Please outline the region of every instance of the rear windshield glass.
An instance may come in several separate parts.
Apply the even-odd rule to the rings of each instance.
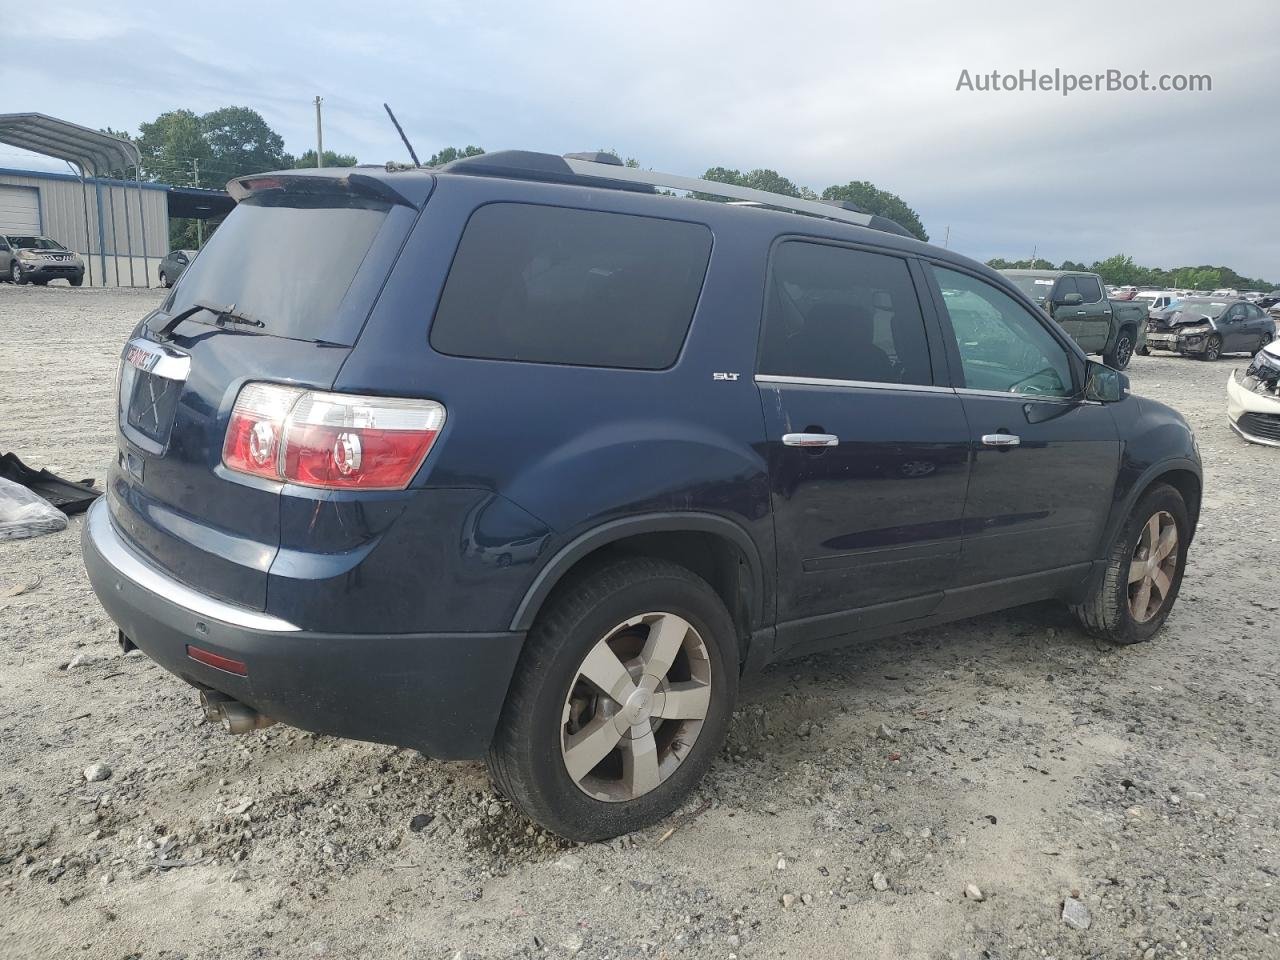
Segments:
[[[1055,282],[1053,278],[1037,277],[1022,275],[1016,275],[1008,277],[1022,292],[1038,303],[1043,303],[1053,288]]]
[[[359,319],[340,318],[338,308],[387,215],[388,206],[378,201],[338,195],[290,199],[287,205],[277,199],[251,197],[239,203],[183,273],[165,310],[171,315],[198,303],[234,307],[236,313],[262,322],[264,334],[304,340],[321,340],[350,345],[358,333]]]
[[[690,325],[708,263],[713,238],[704,225],[645,217],[526,204],[496,203],[479,208],[469,220],[444,288],[429,339],[434,349],[447,354],[479,358],[658,370],[674,364]]]

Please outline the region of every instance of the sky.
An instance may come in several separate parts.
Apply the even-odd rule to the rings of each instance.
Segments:
[[[609,147],[653,169],[694,176],[713,166],[773,169],[813,189],[863,179],[898,194],[918,212],[932,240],[979,259],[1041,257],[1089,262],[1122,252],[1146,266],[1221,265],[1280,283],[1280,7],[1274,0],[1129,2],[1013,3],[696,2],[494,2],[357,5],[324,1],[244,4],[229,0],[187,18],[191,7],[118,2],[110,7],[59,0],[57,17],[8,18],[0,35],[0,83],[7,111],[38,111],[89,126],[131,130],[169,109],[245,105],[260,111],[295,155],[314,147],[314,96],[324,97],[325,147],[371,162],[408,158],[380,104],[389,101],[422,159],[447,144],[565,152]],[[960,77],[1031,70],[1072,73],[1208,74],[1213,88],[1204,92],[957,91]],[[0,144],[0,167],[58,166]]]

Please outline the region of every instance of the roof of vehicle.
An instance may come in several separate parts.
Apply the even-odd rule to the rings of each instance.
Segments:
[[[896,222],[861,211],[854,203],[791,197],[723,183],[626,167],[613,155],[595,153],[557,155],[524,151],[500,151],[459,159],[436,169],[393,163],[342,168],[290,169],[246,176],[228,182],[227,191],[239,202],[259,190],[282,187],[285,181],[340,181],[346,188],[419,208],[426,202],[436,181],[492,179],[529,183],[530,191],[583,190],[583,202],[597,203],[600,188],[614,190],[633,200],[673,206],[664,208],[709,223],[731,217],[734,223],[769,222],[764,218],[784,218],[794,232],[880,246],[951,263],[1003,282],[1010,291],[1018,288],[987,265],[950,250],[918,240]],[[709,195],[748,203],[716,202],[704,198]],[[687,196],[675,195],[672,190],[683,191]],[[1045,271],[1056,276],[1062,271]]]
[[[753,206],[847,223],[908,238],[913,235],[894,220],[864,211],[851,202],[793,197],[735,185],[627,167],[614,155],[598,152],[557,155],[527,151],[507,150],[460,158],[435,169],[393,164],[347,168],[322,168],[271,172],[238,178],[227,184],[228,191],[239,201],[262,185],[278,182],[282,177],[343,180],[368,187],[375,183],[389,187],[403,200],[416,204],[423,189],[402,190],[410,185],[429,188],[428,177],[439,175],[466,175],[598,187],[658,195],[657,188],[664,187],[728,199],[737,207]]]

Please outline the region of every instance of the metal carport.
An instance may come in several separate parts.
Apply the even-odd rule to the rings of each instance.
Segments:
[[[0,114],[0,142],[64,161],[75,170],[80,181],[83,204],[86,242],[86,263],[90,285],[93,285],[93,264],[88,195],[86,177],[94,177],[100,279],[105,284],[106,262],[103,202],[99,179],[117,172],[126,180],[131,167],[136,201],[141,212],[140,153],[134,144],[108,134],[39,113]],[[115,190],[108,190],[112,250],[116,285],[120,286],[119,246],[115,210]],[[134,253],[129,206],[129,190],[126,185],[123,195],[127,255],[129,260],[129,286],[136,286],[134,274]],[[147,244],[145,217],[140,216],[141,238],[145,272]],[[143,285],[149,285],[144,275]]]

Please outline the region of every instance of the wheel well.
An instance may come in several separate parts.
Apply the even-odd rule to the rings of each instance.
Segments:
[[[580,558],[558,579],[547,599],[604,564],[619,558],[640,556],[661,559],[681,565],[705,580],[720,597],[734,622],[738,637],[740,659],[745,658],[752,631],[753,605],[759,598],[754,597],[753,579],[748,559],[740,548],[728,539],[713,533],[701,531],[662,531],[635,534],[606,543]]]
[[[1152,480],[1146,489],[1148,490],[1157,483],[1164,483],[1174,487],[1181,495],[1186,505],[1189,519],[1193,533],[1197,527],[1201,501],[1201,481],[1193,472],[1185,470],[1174,470],[1162,474]]]

